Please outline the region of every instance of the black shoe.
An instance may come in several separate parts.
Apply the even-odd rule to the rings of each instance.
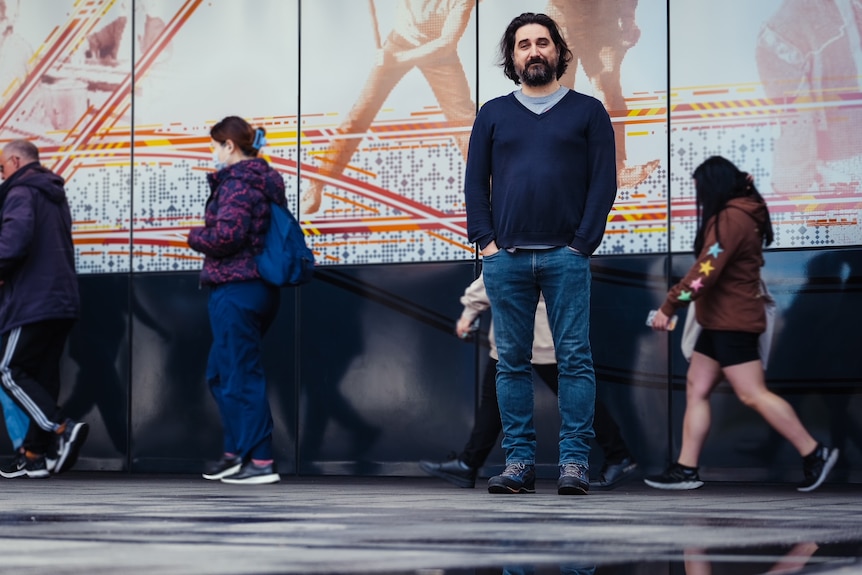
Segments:
[[[231,484],[243,484],[256,485],[276,483],[280,481],[280,476],[275,472],[273,463],[265,465],[259,466],[250,461],[242,465],[238,473],[222,477],[220,482]]]
[[[590,483],[590,487],[594,489],[600,489],[610,490],[633,478],[638,473],[638,464],[628,457],[617,463],[611,464],[605,463],[602,469],[599,480]]]
[[[506,468],[501,475],[495,476],[490,478],[488,484],[488,489],[489,493],[501,494],[520,493],[535,493],[535,474],[534,465],[527,465],[523,463],[510,463]]]
[[[645,477],[644,482],[648,485],[654,488],[668,490],[692,490],[701,487],[704,483],[698,476],[697,468],[693,468],[685,467],[677,463],[673,463],[665,472],[658,476]]]
[[[202,475],[204,479],[211,480],[219,480],[226,476],[235,474],[240,471],[242,464],[241,458],[237,456],[230,457],[224,456],[218,461],[207,465],[206,469]]]
[[[819,443],[814,452],[803,458],[803,470],[805,479],[796,489],[801,492],[809,492],[818,488],[825,480],[837,461],[840,451],[836,448],[831,449],[826,447]]]
[[[77,461],[80,449],[87,437],[89,430],[88,424],[81,422],[75,422],[68,418],[64,424],[64,428],[62,433],[58,434],[56,446],[57,460],[53,470],[54,473],[60,473],[72,468]]]
[[[589,472],[587,467],[573,463],[568,463],[560,466],[560,476],[558,482],[558,494],[563,495],[587,495],[590,485],[588,479]]]
[[[456,457],[450,459],[442,462],[434,462],[426,460],[421,460],[418,465],[422,470],[430,475],[440,478],[462,488],[474,488],[477,473],[476,469],[468,466],[462,461]]]
[[[19,452],[15,458],[0,468],[0,476],[7,478],[12,478],[26,475],[31,478],[46,478],[51,475],[46,465],[46,459],[44,455],[40,455],[35,458],[28,458],[24,452]]]

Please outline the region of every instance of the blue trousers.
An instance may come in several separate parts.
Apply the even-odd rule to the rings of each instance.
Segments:
[[[588,467],[590,440],[594,435],[595,377],[589,338],[589,323],[591,276],[589,259],[566,247],[544,250],[518,250],[513,253],[502,250],[483,259],[483,271],[487,293],[492,309],[498,355],[496,383],[497,395],[504,435],[502,445],[506,452],[507,463],[535,464],[536,437],[533,415],[534,403],[531,359],[536,308],[540,293],[544,295],[559,369],[558,402],[561,419],[559,450],[559,465],[574,463]]]
[[[224,438],[224,452],[238,455],[245,459],[272,459],[272,418],[267,395],[267,385],[262,363],[262,339],[277,313],[280,301],[280,290],[259,280],[226,283],[213,287],[209,296],[208,308],[213,339],[208,361],[206,377],[221,416]]]

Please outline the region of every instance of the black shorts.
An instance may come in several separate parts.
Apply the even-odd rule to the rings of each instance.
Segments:
[[[758,360],[760,360],[759,347],[759,334],[739,331],[723,331],[703,329],[700,334],[694,346],[694,351],[707,356],[717,361],[722,368]]]

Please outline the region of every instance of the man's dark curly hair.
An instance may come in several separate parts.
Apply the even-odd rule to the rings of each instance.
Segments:
[[[514,65],[514,56],[515,38],[517,30],[528,24],[538,24],[548,29],[552,40],[559,53],[556,72],[556,76],[558,80],[563,76],[573,56],[555,21],[545,14],[526,12],[513,19],[508,26],[499,45],[499,63],[503,68],[504,74],[518,86],[521,82]]]

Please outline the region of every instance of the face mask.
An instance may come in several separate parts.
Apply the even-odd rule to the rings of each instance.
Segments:
[[[219,158],[218,150],[213,150],[213,158],[212,160],[215,167],[218,170],[224,169],[227,165],[227,163],[223,161]]]

